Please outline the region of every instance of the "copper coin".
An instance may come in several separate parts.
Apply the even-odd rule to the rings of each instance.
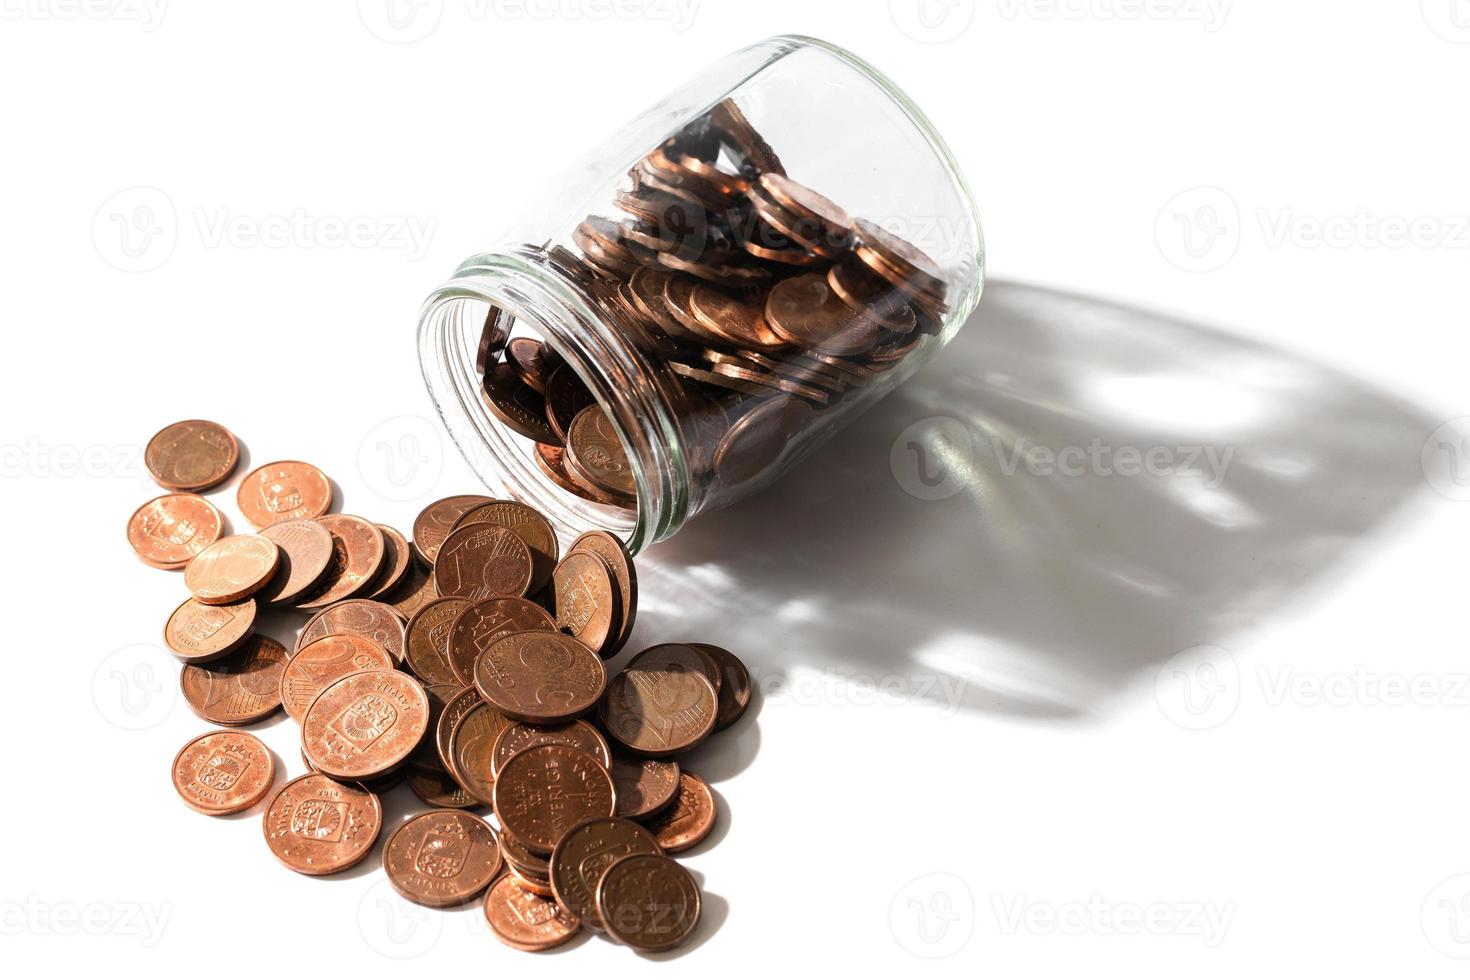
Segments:
[[[488,647],[475,662],[474,682],[483,699],[510,719],[541,724],[548,724],[570,720],[584,714],[596,704],[606,685],[606,670],[596,654],[574,638],[558,633],[527,631],[505,636]]]
[[[710,370],[715,375],[738,379],[765,389],[771,393],[780,392],[799,396],[808,401],[818,405],[825,405],[830,397],[825,389],[794,380],[786,376],[749,365],[739,365],[726,362],[713,364]]]
[[[440,762],[445,770],[453,774],[454,770],[451,752],[451,736],[454,728],[463,717],[476,705],[481,703],[477,690],[470,686],[461,690],[455,695],[447,700],[435,722],[435,747]]]
[[[701,893],[691,874],[675,861],[662,855],[631,854],[612,863],[599,881],[596,891],[596,907],[610,936],[621,943],[643,952],[658,952],[674,948],[686,941],[695,930],[701,910]]]
[[[778,350],[788,345],[787,341],[773,331],[767,321],[761,304],[745,301],[720,290],[704,284],[696,284],[690,293],[690,311],[707,330],[726,342],[742,348],[755,348],[761,350]]]
[[[191,494],[178,493],[161,496],[142,505],[130,517],[127,530],[128,543],[141,560],[153,567],[171,570],[181,568],[207,547],[219,540],[223,530],[223,518],[217,509],[205,499]]]
[[[653,670],[663,668],[691,670],[703,674],[710,682],[717,694],[722,686],[722,675],[718,664],[712,655],[695,644],[667,643],[655,645],[644,650],[631,659],[627,666]]]
[[[918,325],[914,310],[900,292],[855,262],[846,261],[834,264],[827,272],[828,285],[854,312],[873,320],[887,330],[907,334]]]
[[[565,745],[543,744],[528,748],[516,754],[502,767],[494,785],[492,803],[498,822],[529,849],[539,854],[549,854],[567,830],[584,820],[595,817],[611,817],[615,809],[615,791],[608,772],[591,756]]]
[[[523,596],[532,582],[534,566],[530,551],[518,535],[509,528],[491,524],[470,524],[461,526],[446,538],[435,564],[436,583],[440,594],[478,600],[496,596]]]
[[[593,405],[581,411],[573,421],[568,433],[566,461],[569,474],[575,479],[580,477],[588,481],[595,487],[625,498],[634,498],[637,488],[633,472],[621,441],[612,423],[599,405]]]
[[[542,472],[561,489],[583,498],[603,505],[624,507],[626,503],[625,499],[601,491],[573,480],[566,468],[564,448],[538,444],[536,448],[535,461]]]
[[[300,723],[311,703],[320,692],[343,677],[360,671],[372,669],[391,670],[395,662],[392,656],[379,645],[366,637],[354,634],[331,634],[308,643],[291,658],[283,671],[280,688],[282,704],[290,717]]]
[[[595,399],[585,384],[569,364],[563,364],[553,372],[547,383],[546,400],[546,415],[548,423],[564,443],[569,425],[581,410],[595,403]]]
[[[469,604],[453,622],[448,641],[448,662],[455,678],[462,684],[474,686],[474,666],[481,653],[502,638],[512,633],[530,631],[557,632],[557,622],[544,608],[527,599],[516,597],[496,597]]]
[[[616,638],[620,631],[619,617],[621,606],[612,570],[599,554],[588,551],[569,553],[556,567],[554,574],[556,621],[560,628],[601,656],[611,656],[612,650],[604,650],[610,638]]]
[[[814,414],[809,403],[795,397],[778,397],[756,406],[732,425],[716,449],[713,462],[716,474],[723,486],[732,487],[769,475],[786,455],[796,438],[811,425]]]
[[[740,718],[748,707],[751,696],[751,681],[747,666],[734,655],[723,648],[708,643],[690,643],[689,646],[710,656],[718,666],[722,682],[719,686],[716,731],[727,728]]]
[[[514,318],[500,307],[491,307],[487,314],[476,350],[475,370],[478,375],[483,375],[490,366],[498,360],[509,338]]]
[[[560,445],[561,440],[547,422],[544,397],[521,379],[513,366],[507,363],[499,363],[487,373],[482,389],[485,404],[498,419],[514,432],[534,441]]]
[[[711,733],[717,717],[717,694],[712,684],[702,673],[671,666],[648,667],[631,665],[610,681],[602,707],[603,726],[610,737],[635,752],[656,757],[667,757],[694,747]]]
[[[377,795],[356,784],[344,784],[319,773],[312,773],[288,782],[272,800],[263,818],[263,829],[267,843],[274,855],[289,869],[307,875],[327,875],[353,867],[370,853],[383,824],[381,805]]]
[[[237,492],[237,503],[247,520],[258,529],[283,521],[319,518],[327,513],[333,501],[333,487],[323,472],[310,464],[298,461],[278,461],[256,468],[243,478]]]
[[[878,339],[882,328],[877,322],[854,312],[830,286],[825,274],[811,273],[785,279],[771,289],[766,301],[766,321],[775,333],[790,343],[803,348],[812,348],[836,354],[855,354],[871,348]]]
[[[186,744],[175,757],[172,768],[172,780],[177,793],[190,808],[207,815],[222,816],[247,810],[263,799],[274,781],[275,766],[273,756],[260,741],[246,732],[215,731],[198,736]]]
[[[188,420],[171,424],[154,435],[145,448],[143,461],[158,485],[170,490],[199,492],[222,483],[233,471],[239,459],[238,442],[230,432],[216,423],[204,420]]]
[[[208,546],[190,561],[184,572],[185,585],[199,602],[212,605],[236,603],[252,595],[270,581],[279,564],[280,552],[274,543],[258,535],[227,536]]]
[[[461,693],[463,687],[455,682],[447,684],[425,684],[425,689],[430,701],[430,715],[428,723],[428,733],[415,748],[408,761],[411,766],[424,769],[447,771],[438,751],[437,740],[437,733],[442,714],[448,703]]]
[[[671,760],[645,758],[619,754],[614,757],[609,771],[615,784],[617,799],[617,816],[632,819],[643,819],[661,811],[675,799],[680,784],[680,769],[678,763]]]
[[[537,726],[515,721],[505,727],[497,738],[491,753],[491,772],[498,776],[499,770],[511,756],[526,748],[542,744],[560,744],[575,748],[591,756],[607,769],[611,764],[611,753],[605,738],[591,725],[580,719],[568,723],[546,726]]]
[[[200,717],[214,724],[236,726],[252,724],[270,716],[280,708],[280,682],[287,660],[285,648],[269,636],[254,635],[241,648],[226,658],[206,665],[191,664],[184,667],[180,677],[181,690],[190,708]]]
[[[430,711],[429,697],[419,681],[398,670],[367,670],[339,679],[314,698],[302,722],[302,746],[319,771],[338,779],[372,778],[388,772],[406,759],[426,732]]]
[[[629,282],[631,297],[639,312],[665,332],[677,336],[682,332],[680,325],[674,318],[665,301],[665,288],[673,273],[644,267],[634,273]]]
[[[488,806],[492,803],[495,778],[491,766],[494,742],[503,728],[512,722],[493,707],[481,701],[475,704],[456,723],[450,735],[450,764],[447,768],[470,794]]]
[[[376,526],[383,535],[385,554],[381,569],[371,585],[367,594],[371,598],[379,598],[397,588],[403,581],[407,575],[410,563],[414,560],[410,544],[403,534],[389,525],[377,524]]]
[[[427,684],[452,684],[460,686],[448,658],[448,645],[452,626],[461,613],[472,604],[470,600],[457,597],[444,597],[429,602],[410,620],[406,632],[406,659],[411,671]]]
[[[319,611],[308,620],[298,635],[295,648],[298,652],[317,640],[330,635],[354,635],[367,638],[400,662],[405,658],[405,623],[394,608],[380,601],[369,599],[350,599],[339,602]]]
[[[772,389],[766,385],[752,383],[738,378],[717,374],[712,371],[675,361],[670,361],[668,367],[677,375],[704,384],[713,385],[743,394],[761,397],[768,397],[773,394]]]
[[[186,663],[205,663],[220,659],[240,646],[251,633],[258,609],[253,598],[229,605],[207,605],[191,597],[175,609],[167,621],[164,630],[165,643],[178,659]]]
[[[281,564],[275,576],[258,595],[261,601],[291,605],[321,584],[331,566],[334,553],[332,535],[316,520],[302,519],[281,522],[262,529],[260,535],[276,544],[281,552]]]
[[[512,875],[504,875],[487,890],[483,908],[485,918],[492,931],[501,942],[517,950],[535,952],[551,949],[570,940],[578,930],[578,923],[561,909],[554,900],[535,895],[521,886]]]
[[[472,494],[443,498],[425,507],[418,515],[413,524],[413,547],[420,560],[431,567],[444,540],[464,513],[492,499],[483,495]]]
[[[619,650],[631,634],[636,617],[638,598],[636,569],[632,557],[621,540],[608,532],[599,530],[585,533],[574,540],[568,550],[568,555],[580,551],[592,552],[602,558],[612,572],[620,611],[618,617],[619,631],[613,642],[604,645],[603,651],[610,656]]]
[[[708,836],[715,823],[716,809],[712,791],[703,779],[687,771],[681,771],[678,792],[675,804],[644,823],[667,853],[678,853],[694,847]]]
[[[529,337],[520,337],[510,340],[505,352],[507,360],[514,368],[525,383],[540,393],[545,394],[550,374],[560,365],[561,361],[552,349],[539,340]]]
[[[407,776],[407,782],[411,791],[423,802],[434,808],[474,809],[483,805],[464,789],[453,776],[443,769],[424,769],[416,767]]]
[[[601,931],[603,924],[596,907],[596,890],[601,877],[612,864],[623,857],[634,854],[662,855],[662,851],[652,834],[637,823],[617,817],[596,817],[576,825],[564,834],[553,850],[549,863],[551,887],[558,904],[580,919],[583,925]]]
[[[382,567],[386,554],[383,535],[376,525],[359,517],[348,515],[326,515],[317,520],[330,534],[333,541],[333,559],[320,587],[298,602],[298,608],[318,609],[365,593]]]
[[[533,564],[533,574],[527,592],[539,592],[548,584],[559,555],[559,546],[555,530],[549,521],[540,512],[522,503],[506,500],[493,500],[466,512],[459,520],[456,530],[475,524],[486,524],[507,528],[516,534],[529,550]]]
[[[845,210],[824,196],[784,175],[776,174],[764,174],[759,181],[761,190],[780,206],[798,217],[803,228],[820,229],[823,244],[841,248],[848,244],[852,236],[852,219]]]
[[[709,113],[710,122],[729,142],[734,151],[751,167],[759,172],[784,173],[784,168],[771,146],[746,117],[733,98],[726,98],[712,108]]]
[[[398,893],[410,901],[430,907],[445,908],[463,903],[484,891],[501,869],[502,861],[494,833],[482,819],[456,809],[440,809],[417,815],[398,826],[388,838],[383,848],[383,863],[389,882]]]
[[[425,567],[418,560],[411,562],[404,582],[394,591],[383,596],[382,601],[391,606],[406,620],[427,602],[438,597],[436,582],[431,569]]]
[[[853,226],[858,236],[857,255],[888,279],[891,271],[900,279],[894,284],[942,299],[947,289],[943,271],[932,258],[911,243],[887,231],[875,223],[859,218]]]
[[[551,897],[549,855],[538,854],[533,852],[511,834],[502,830],[500,837],[502,852],[509,867],[525,881],[536,894]]]

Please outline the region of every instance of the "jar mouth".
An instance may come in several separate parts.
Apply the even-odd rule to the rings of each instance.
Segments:
[[[678,530],[689,508],[689,472],[677,424],[662,394],[647,381],[652,372],[644,357],[598,310],[584,290],[534,246],[515,246],[475,256],[461,264],[454,277],[430,295],[421,310],[418,332],[420,366],[435,408],[466,462],[492,493],[521,501],[542,511],[565,540],[590,530],[604,530],[619,536],[632,554]],[[498,419],[485,404],[474,354],[489,309],[499,308],[514,318],[517,336],[529,331],[556,350],[581,379],[611,421],[627,455],[636,486],[636,505],[631,511],[580,497],[555,485],[536,463],[534,444]]]

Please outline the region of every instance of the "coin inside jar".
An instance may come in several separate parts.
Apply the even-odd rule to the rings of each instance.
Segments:
[[[251,633],[256,617],[256,602],[250,598],[228,605],[209,605],[191,597],[174,610],[165,624],[164,639],[171,652],[184,663],[205,663],[220,659],[235,650]]]
[[[569,474],[578,482],[586,482],[593,487],[623,498],[634,498],[637,489],[632,470],[621,442],[611,422],[599,404],[582,410],[573,421],[568,433],[565,460]]]
[[[190,561],[184,572],[185,584],[196,599],[205,604],[218,605],[238,602],[252,595],[266,584],[274,574],[279,562],[279,550],[275,544],[257,535],[234,535],[220,539],[203,550]]]
[[[172,770],[173,783],[181,799],[192,809],[210,816],[222,816],[247,810],[263,799],[273,783],[275,770],[273,756],[257,738],[245,732],[215,731],[196,737],[183,747],[174,759]]]
[[[496,525],[479,523],[460,526],[446,538],[435,564],[437,588],[442,595],[478,600],[500,595],[523,596],[532,582],[533,564],[531,553],[522,540],[510,529]]]
[[[607,742],[594,726],[581,719],[566,723],[540,726],[515,721],[503,728],[491,751],[492,774],[498,775],[500,769],[514,754],[533,745],[548,744],[567,745],[589,754],[607,769],[611,764],[611,753]]]
[[[378,797],[358,784],[339,782],[319,773],[310,773],[287,783],[271,801],[263,819],[264,834],[270,850],[287,868],[302,874],[316,876],[332,874],[356,865],[371,852],[382,826],[382,810]]]
[[[717,695],[712,683],[701,673],[680,667],[631,664],[610,681],[602,705],[603,726],[610,737],[633,752],[656,757],[667,757],[694,747],[710,734],[717,719]]]
[[[399,825],[388,838],[383,848],[383,863],[389,882],[398,893],[410,901],[430,907],[451,907],[467,901],[485,890],[501,868],[501,856],[494,833],[482,819],[457,809],[440,809],[418,815]]]
[[[181,670],[180,685],[187,704],[200,717],[214,724],[236,726],[252,724],[270,716],[281,707],[280,684],[287,660],[285,648],[272,638],[256,634],[250,637],[240,648],[223,659],[206,664],[189,664]]]
[[[332,634],[313,641],[301,648],[285,667],[281,680],[281,701],[289,716],[297,722],[302,721],[310,704],[323,689],[343,677],[360,671],[373,669],[386,670],[394,667],[394,659],[383,648],[366,637],[353,634]]]
[[[492,805],[499,824],[534,853],[549,854],[567,830],[581,821],[594,817],[612,817],[615,809],[615,791],[608,772],[591,756],[565,745],[541,743],[513,755],[502,768],[494,784]]]
[[[334,553],[332,535],[316,520],[302,519],[279,522],[262,529],[260,535],[276,544],[281,551],[281,563],[275,576],[258,594],[260,601],[290,605],[306,595],[322,582],[331,566]]]
[[[643,827],[627,819],[598,817],[577,824],[565,833],[555,847],[549,861],[550,884],[558,904],[580,919],[583,924],[595,930],[601,930],[603,925],[596,906],[595,895],[599,881],[610,865],[629,854],[663,854],[653,835]]]
[[[320,586],[297,604],[300,608],[319,609],[349,598],[357,597],[367,590],[381,569],[386,555],[386,548],[381,530],[373,523],[354,515],[326,515],[317,520],[329,533],[333,543],[332,563]]]
[[[492,885],[487,892],[483,908],[484,916],[493,933],[504,944],[518,950],[531,952],[548,950],[566,942],[578,932],[578,923],[557,905],[554,900],[536,895],[522,887],[513,875],[504,875]]]
[[[191,494],[173,493],[150,500],[135,511],[129,519],[127,533],[129,544],[140,559],[152,567],[171,570],[184,567],[205,548],[219,540],[225,523],[218,510],[205,499]]]
[[[363,671],[343,677],[324,689],[310,704],[302,721],[302,748],[317,770],[338,779],[362,779],[383,775],[407,759],[427,730],[430,708],[428,696],[420,682],[402,672],[393,669]]]
[[[636,853],[619,858],[602,875],[596,888],[596,907],[609,935],[619,942],[643,952],[658,952],[676,947],[688,939],[697,924],[701,908],[701,893],[691,874],[676,862],[661,855]]]
[[[560,628],[595,652],[603,654],[610,638],[615,638],[620,632],[619,618],[622,604],[618,595],[612,570],[599,554],[589,551],[571,551],[556,567],[554,574],[556,621]]]
[[[243,478],[237,492],[237,504],[248,522],[260,529],[282,521],[319,518],[327,513],[333,500],[332,484],[323,472],[310,464],[298,461],[278,461],[258,467]]]
[[[156,482],[164,488],[177,491],[199,492],[217,485],[227,479],[237,465],[239,454],[238,442],[230,432],[219,424],[205,420],[187,420],[174,423],[161,430],[151,438],[144,450],[144,462]]]
[[[482,698],[508,718],[538,724],[548,724],[570,720],[584,714],[596,705],[606,685],[606,670],[597,655],[574,638],[558,633],[530,631],[510,634],[495,642],[482,653],[475,663],[474,680]]]

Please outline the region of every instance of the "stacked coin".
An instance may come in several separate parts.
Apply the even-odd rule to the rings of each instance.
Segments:
[[[734,102],[726,99],[640,160],[604,215],[591,215],[573,230],[568,247],[551,245],[547,260],[586,290],[611,324],[663,371],[675,402],[696,488],[732,489],[776,470],[803,432],[823,424],[824,415],[941,333],[947,308],[945,274],[929,255],[876,222],[853,216],[837,203],[788,176],[779,158]],[[625,508],[635,503],[634,475],[614,427],[572,367],[532,336],[512,336],[515,321],[501,309],[489,311],[476,355],[486,405],[506,426],[536,443],[535,460],[550,481],[588,500]]]
[[[180,750],[172,769],[175,787],[188,806],[209,816],[236,813],[264,802],[263,828],[269,850],[289,869],[308,875],[332,875],[367,858],[383,831],[382,794],[403,783],[429,807],[390,830],[382,849],[383,866],[393,887],[410,900],[432,907],[454,906],[483,895],[483,913],[496,936],[518,950],[548,949],[586,927],[643,952],[669,949],[688,939],[698,921],[701,895],[693,877],[668,855],[694,847],[710,833],[717,815],[710,786],[675,759],[739,718],[750,701],[750,677],[737,657],[712,644],[664,643],[640,652],[610,679],[606,665],[632,633],[638,604],[636,568],[619,539],[599,530],[577,537],[564,552],[547,518],[521,503],[465,494],[432,502],[414,520],[411,541],[389,526],[329,512],[332,483],[310,464],[283,461],[255,470],[241,481],[236,501],[257,534],[224,535],[223,520],[162,534],[166,543],[198,545],[186,559],[132,532],[149,514],[130,520],[130,540],[153,565],[182,568],[191,595],[167,618],[165,640],[183,664],[180,683],[189,706],[206,721],[229,728],[201,734]],[[277,770],[271,753],[245,727],[283,709],[300,727],[301,757],[307,771],[270,794]],[[282,644],[253,630],[265,606],[308,612],[288,654]],[[198,480],[217,477],[223,458],[184,467]],[[525,346],[510,356],[531,366],[540,353]],[[494,825],[472,812],[490,807]]]

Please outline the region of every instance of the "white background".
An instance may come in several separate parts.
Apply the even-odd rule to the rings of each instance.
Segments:
[[[765,691],[752,715],[690,761],[719,791],[721,827],[688,861],[707,889],[706,923],[674,968],[732,977],[756,967],[996,976],[1462,975],[1470,946],[1470,848],[1463,540],[1470,519],[1458,431],[1431,432],[1470,412],[1465,94],[1470,77],[1470,3],[1235,0],[928,0],[832,4],[769,2],[520,7],[428,0],[395,32],[375,0],[330,4],[0,0],[0,256],[3,326],[7,803],[1,816],[0,933],[7,968],[227,977],[307,969],[376,976],[401,968],[579,975],[671,969],[595,939],[533,962],[489,937],[476,909],[434,914],[394,902],[374,861],[339,880],[313,881],[280,869],[264,847],[257,814],[214,820],[186,810],[169,788],[169,760],[203,725],[183,705],[159,631],[183,591],[178,576],[141,566],[122,542],[126,516],[153,493],[137,454],[152,432],[177,417],[213,417],[239,434],[251,459],[309,458],[337,479],[344,509],[407,528],[423,501],[477,487],[433,423],[411,345],[417,303],[463,257],[486,246],[540,175],[725,51],[776,32],[808,32],[854,49],[904,86],[949,139],[981,202],[993,273],[981,310],[949,352],[798,474],[749,505],[701,521],[640,559],[644,599],[635,643],[705,638],[744,656]],[[1063,470],[1017,447],[1157,450],[1162,469],[1129,477],[1099,458]],[[917,482],[913,448],[945,437],[952,453],[936,490]],[[294,727],[281,718],[260,733],[295,775]],[[1185,465],[1194,446],[1232,453],[1219,472]],[[319,233],[359,217],[367,240],[342,245]],[[394,819],[413,806],[402,789],[388,801]],[[293,215],[304,230],[260,241]],[[233,517],[232,487],[212,496]]]

